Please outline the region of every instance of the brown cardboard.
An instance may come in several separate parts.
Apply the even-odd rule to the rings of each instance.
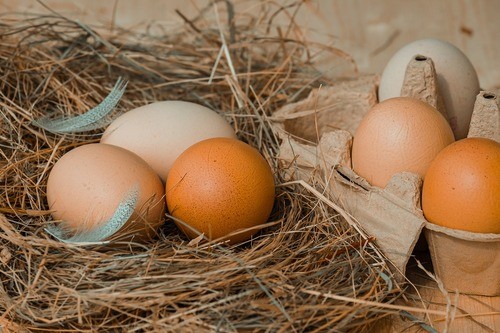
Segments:
[[[348,79],[338,82],[331,86],[323,86],[312,91],[307,98],[296,103],[286,105],[273,114],[273,119],[276,126],[281,132],[285,132],[293,138],[298,139],[305,143],[317,143],[319,138],[323,133],[332,131],[336,129],[342,129],[353,135],[361,120],[369,109],[377,103],[377,92],[378,76],[369,75],[354,79]]]
[[[372,76],[338,83],[315,90],[303,101],[288,105],[275,113],[273,120],[282,141],[279,156],[283,166],[291,170],[290,177],[307,180],[312,176],[319,174],[329,181],[329,197],[344,208],[367,234],[375,237],[378,247],[393,264],[397,279],[402,280],[412,251],[423,229],[429,244],[435,272],[449,290],[485,295],[498,295],[500,283],[499,264],[500,256],[499,235],[488,235],[465,232],[435,226],[426,221],[420,207],[422,181],[417,175],[406,172],[393,176],[384,190],[373,186],[352,171],[350,155],[353,135],[361,119],[376,102],[377,77]],[[402,90],[402,95],[421,99],[436,107],[446,117],[446,111],[437,87],[435,70],[431,59],[416,56],[408,65]],[[498,98],[493,93],[483,92],[478,95],[469,134],[498,138]],[[472,258],[474,263],[469,270],[466,265]],[[492,123],[497,129],[491,130]]]
[[[394,265],[396,276],[399,281],[403,280],[407,262],[425,223],[420,207],[420,190],[422,183],[418,176],[410,173],[403,173],[394,176],[385,189],[373,187],[352,171],[350,155],[353,135],[362,118],[377,102],[376,93],[378,78],[374,76],[367,76],[359,79],[340,82],[330,87],[323,87],[314,91],[303,101],[286,106],[274,114],[275,125],[282,140],[279,157],[284,165],[292,170],[291,177],[307,180],[312,176],[320,173],[329,180],[330,188],[329,197],[338,203],[358,221],[360,227],[370,235],[375,237],[375,241],[384,254]]]
[[[333,171],[333,180],[330,184],[330,196],[352,215],[365,231],[376,238],[376,243],[388,259],[393,263],[396,279],[401,282],[404,278],[407,264],[414,247],[425,224],[422,213],[416,204],[420,205],[420,196],[421,180],[417,175],[407,172],[394,175],[384,189],[370,186],[365,180],[354,173],[350,168],[336,167]]]
[[[401,90],[401,96],[413,97],[428,103],[434,107],[450,122],[450,120],[445,107],[444,101],[439,91],[436,78],[436,74],[434,64],[430,58],[420,55],[416,55],[410,61],[406,69],[404,83]]]
[[[493,92],[481,91],[477,97],[471,119],[470,129],[467,137],[479,137],[488,138],[500,142],[500,97]]]
[[[492,296],[500,295],[500,234],[484,234],[474,233],[451,229],[428,223],[425,228],[425,236],[429,246],[432,261],[435,274],[442,280],[445,288],[450,291],[458,291],[462,293]]]

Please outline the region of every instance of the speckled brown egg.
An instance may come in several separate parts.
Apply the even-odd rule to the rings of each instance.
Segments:
[[[394,174],[406,171],[414,173],[423,178],[431,162],[442,149],[454,141],[454,135],[445,118],[432,106],[417,99],[406,97],[399,97],[386,100],[374,106],[364,117],[354,135],[352,151],[352,165],[355,172],[366,179],[372,185],[383,188]]]
[[[456,142],[441,151],[429,167],[424,183],[422,197],[422,206],[425,217],[429,222],[450,228],[481,233],[495,233],[500,234],[500,144],[492,140],[483,138],[468,138]]]
[[[165,209],[163,184],[157,174],[147,163],[134,153],[120,147],[104,144],[88,144],[76,148],[63,155],[54,165],[49,176],[47,186],[47,199],[54,219],[60,220],[63,228],[73,233],[90,232],[106,223],[113,215],[122,201],[134,191],[138,193],[136,206],[134,212],[123,228],[118,231],[122,234],[127,233],[126,238],[149,238],[162,223]]]
[[[167,179],[166,188],[166,199],[170,214],[174,217],[179,228],[189,237],[193,238],[202,233],[211,240],[221,238],[228,239],[232,244],[245,241],[258,231],[258,227],[239,233],[234,232],[258,226],[268,220],[273,207],[275,192],[274,179],[272,171],[269,165],[256,149],[245,143],[236,139],[224,138],[214,138],[202,141],[193,145],[180,155],[173,165]]]

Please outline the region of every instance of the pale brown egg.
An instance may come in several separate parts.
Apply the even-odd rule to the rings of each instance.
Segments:
[[[204,106],[194,103],[182,101],[163,101],[149,104],[130,111],[122,115],[112,122],[103,134],[100,142],[122,147],[135,153],[146,161],[158,174],[162,180],[166,181],[169,170],[176,159],[183,151],[193,144],[205,139],[216,137],[225,137],[236,138],[233,128],[226,120],[214,111]]]
[[[429,167],[424,183],[422,195],[422,209],[427,220],[432,223],[450,228],[480,233],[500,233],[500,144],[490,139],[478,138],[467,138],[456,142],[442,150]]]
[[[166,199],[170,214],[176,218],[176,223],[185,234],[192,238],[202,233],[210,239],[219,239],[237,231],[258,226],[267,221],[273,208],[275,190],[273,173],[269,165],[256,149],[239,140],[226,138],[215,138],[205,140],[193,145],[180,155],[173,165],[166,183]],[[241,233],[235,234],[229,237],[230,243],[237,243],[248,239],[259,230],[255,228]]]
[[[454,135],[445,118],[432,106],[416,99],[405,97],[398,97],[386,100],[374,106],[362,120],[354,136],[352,151],[352,165],[355,172],[366,179],[372,185],[383,188],[394,174],[405,171],[414,173],[424,178],[428,167],[437,154],[445,147],[454,142]]]
[[[118,232],[128,239],[133,238],[148,238],[155,234],[156,229],[162,224],[165,209],[164,196],[164,187],[158,176],[148,164],[134,153],[119,147],[105,144],[87,144],[74,149],[62,156],[54,165],[49,176],[47,186],[47,198],[54,220],[61,220],[61,227],[73,233],[89,233],[101,227],[113,216],[119,205],[133,193],[137,193],[137,202],[133,214],[124,227]]]

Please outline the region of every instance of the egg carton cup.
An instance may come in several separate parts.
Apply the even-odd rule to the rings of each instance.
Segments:
[[[330,199],[345,209],[354,219],[365,235],[374,237],[378,247],[392,264],[396,280],[400,282],[405,279],[407,263],[421,235],[425,234],[428,243],[435,272],[448,290],[457,290],[462,293],[486,295],[500,295],[500,235],[465,232],[437,226],[426,220],[421,209],[422,179],[416,174],[405,172],[394,175],[384,189],[370,185],[367,180],[355,173],[351,167],[351,151],[353,135],[363,117],[377,102],[378,76],[371,75],[338,82],[331,86],[314,89],[305,100],[285,106],[274,114],[272,124],[281,140],[279,159],[282,167],[291,179],[311,181],[319,175],[328,183],[327,194]],[[417,54],[408,64],[401,95],[420,99],[432,105],[447,118],[452,126],[455,119],[450,119],[438,90],[436,75],[432,59]],[[483,137],[499,140],[500,98],[491,92],[482,91],[477,95],[468,136]]]
[[[427,222],[424,231],[429,247],[434,270],[435,274],[442,280],[444,285],[448,290],[457,291],[464,293],[491,296],[496,296],[500,295],[500,235],[496,234],[486,234],[474,233],[446,228]]]

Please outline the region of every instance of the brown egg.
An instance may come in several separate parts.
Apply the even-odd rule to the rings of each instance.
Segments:
[[[416,99],[405,97],[398,97],[386,100],[374,106],[362,120],[354,136],[352,151],[352,165],[355,172],[366,179],[370,184],[383,188],[394,174],[405,171],[414,173],[424,178],[428,167],[437,154],[445,147],[454,141],[454,135],[445,118],[432,106]]]
[[[424,183],[422,197],[422,206],[425,217],[429,222],[446,227],[456,229],[480,233],[500,233],[500,144],[490,139],[478,138],[468,138],[456,142],[441,151],[429,167]]]
[[[193,145],[180,155],[173,165],[167,179],[166,188],[166,198],[169,211],[176,218],[187,224],[190,228],[176,221],[179,228],[188,236],[193,238],[199,235],[190,227],[202,233],[210,239],[217,239],[239,230],[254,227],[266,222],[269,217],[273,207],[275,191],[273,174],[269,165],[256,149],[236,139],[224,138],[214,138],[202,141]],[[233,235],[229,239],[232,244],[249,239],[257,230],[255,229]]]
[[[162,224],[165,209],[163,184],[153,169],[143,160],[135,154],[120,147],[104,144],[87,144],[74,149],[65,154],[56,162],[49,175],[47,186],[47,199],[54,219],[63,221],[61,227],[73,233],[90,232],[100,227],[111,218],[121,202],[134,191],[138,191],[138,198],[136,208],[124,228],[120,229],[119,234],[126,233],[133,237],[149,237],[155,234],[157,227]]]

